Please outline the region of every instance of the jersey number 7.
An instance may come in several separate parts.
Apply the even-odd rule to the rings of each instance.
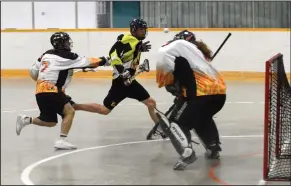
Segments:
[[[48,68],[49,64],[49,62],[45,61],[43,62],[42,63],[41,72],[43,72]]]

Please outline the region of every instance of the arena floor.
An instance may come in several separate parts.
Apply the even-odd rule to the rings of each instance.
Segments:
[[[15,125],[16,117],[20,112],[34,117],[39,114],[34,95],[34,82],[29,79],[7,79],[1,78],[1,184],[8,184],[77,185],[110,184],[115,185],[132,184],[155,185],[159,184],[170,185],[222,185],[245,184],[256,185],[261,183],[262,175],[264,103],[264,82],[243,82],[227,81],[228,89],[227,103],[224,108],[215,118],[220,132],[223,150],[220,161],[210,161],[205,159],[203,145],[194,145],[199,159],[184,171],[174,171],[173,167],[178,157],[176,152],[168,140],[145,141],[145,137],[153,125],[145,106],[138,102],[128,99],[122,102],[110,115],[105,116],[80,111],[76,112],[75,119],[68,140],[79,147],[75,151],[54,151],[54,141],[58,138],[60,130],[60,124],[53,128],[47,128],[35,126],[27,126],[18,137],[15,132]],[[77,102],[93,102],[102,103],[110,86],[110,79],[74,79],[67,92]],[[171,106],[173,97],[163,89],[158,89],[153,80],[139,80],[156,100],[159,109],[165,111]]]

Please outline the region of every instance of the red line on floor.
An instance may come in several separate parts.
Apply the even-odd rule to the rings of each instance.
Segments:
[[[221,179],[215,175],[215,170],[219,165],[220,167],[220,162],[216,162],[218,163],[214,163],[211,167],[208,173],[208,176],[214,181],[220,184],[221,185],[231,185],[229,184],[225,181]]]
[[[215,163],[211,166],[209,170],[208,175],[212,180],[220,185],[232,185],[228,183],[224,180],[223,180],[217,176],[215,174],[215,170],[219,165],[220,167],[220,162],[216,162],[218,163]],[[245,154],[237,157],[238,158],[244,158],[257,155],[262,154],[260,153],[253,153],[249,154]]]

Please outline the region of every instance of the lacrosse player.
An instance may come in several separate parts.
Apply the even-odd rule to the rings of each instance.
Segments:
[[[195,35],[187,30],[183,30],[175,36],[173,40],[161,47],[158,53],[157,67],[157,73],[156,78],[159,88],[164,87],[169,92],[177,97],[176,110],[173,110],[169,118],[161,113],[156,113],[160,121],[159,123],[162,130],[170,139],[174,147],[180,155],[178,162],[174,165],[174,170],[184,170],[187,165],[194,162],[197,158],[191,144],[191,135],[190,131],[194,129],[205,147],[209,152],[209,156],[218,158],[221,150],[219,136],[213,116],[223,108],[226,98],[226,86],[224,81],[220,74],[209,62],[211,58],[212,52],[208,49],[207,45],[200,41],[196,41]]]
[[[60,138],[55,143],[55,148],[60,149],[73,149],[78,148],[66,140],[67,136],[69,132],[74,118],[75,110],[72,106],[74,103],[71,99],[71,97],[65,94],[65,89],[71,81],[73,73],[73,69],[95,68],[99,66],[103,66],[104,64],[109,63],[108,59],[104,57],[98,58],[90,58],[82,57],[75,53],[71,52],[72,45],[72,41],[69,35],[64,32],[56,32],[51,36],[50,41],[53,47],[53,48],[44,53],[33,66],[30,70],[31,79],[37,80],[36,87],[36,99],[40,112],[40,117],[31,117],[24,115],[18,115],[16,125],[16,132],[19,136],[21,131],[25,126],[32,124],[40,126],[51,127],[55,126],[58,122],[57,113],[62,117],[62,122]]]
[[[141,102],[147,106],[150,115],[155,124],[159,121],[156,115],[155,110],[156,104],[155,100],[151,97],[145,88],[137,81],[131,79],[138,70],[146,71],[149,66],[147,59],[144,64],[139,65],[142,52],[147,52],[152,48],[148,41],[143,43],[143,41],[147,35],[147,24],[144,20],[140,19],[133,19],[130,24],[130,33],[126,34],[122,34],[117,37],[117,41],[115,43],[112,47],[109,53],[111,58],[111,65],[114,68],[112,84],[107,96],[104,98],[103,105],[94,103],[82,104],[76,104],[75,107],[76,110],[80,110],[97,113],[105,115],[109,114],[120,102],[126,98],[131,98]]]

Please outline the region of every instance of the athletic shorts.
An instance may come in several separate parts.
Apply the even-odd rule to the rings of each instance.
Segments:
[[[72,101],[71,97],[62,92],[60,93],[42,93],[36,94],[36,100],[40,111],[40,115],[38,118],[43,121],[46,122],[53,122],[57,123],[58,121],[57,114],[59,114],[62,118],[64,117],[63,112],[64,106],[68,103],[72,104],[70,105],[76,104]]]
[[[128,86],[124,85],[124,80],[120,78],[119,78],[112,80],[112,84],[107,96],[105,98],[103,102],[104,106],[110,110],[114,110],[112,109],[120,103],[120,102],[126,98],[129,98],[137,100],[141,102],[149,98],[150,98],[150,96],[146,89],[140,84],[135,80]]]

